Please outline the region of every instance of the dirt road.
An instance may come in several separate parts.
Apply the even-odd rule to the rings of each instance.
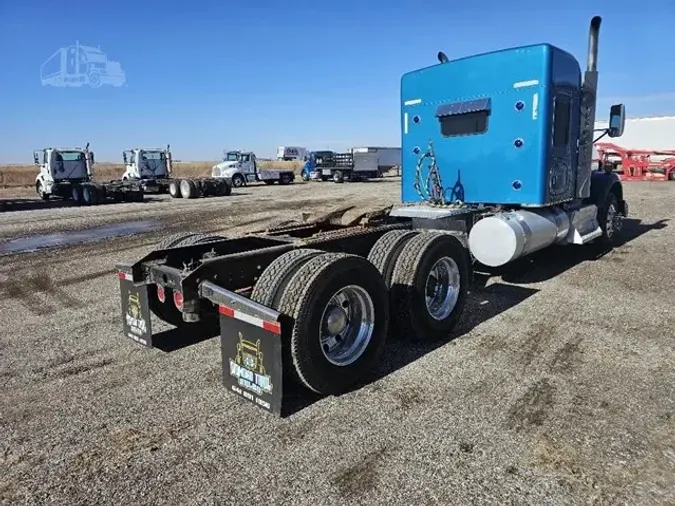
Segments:
[[[389,341],[386,357],[371,384],[343,397],[320,399],[286,419],[275,419],[230,394],[220,385],[221,365],[217,338],[171,353],[146,349],[122,337],[115,262],[141,257],[165,233],[184,229],[235,235],[278,219],[349,203],[376,206],[399,201],[399,180],[390,179],[379,182],[337,185],[316,183],[247,188],[228,198],[175,201],[162,197],[146,203],[5,212],[0,219],[0,504],[322,504],[664,504],[675,501],[675,323],[672,254],[675,249],[675,183],[626,184],[632,217],[626,224],[628,243],[597,259],[593,247],[547,250],[491,276],[480,276],[456,338],[432,347]],[[55,247],[31,251],[43,238],[21,243],[15,238],[44,233]],[[67,245],[69,241],[133,232],[129,235]],[[112,227],[88,235],[75,232],[95,227]]]

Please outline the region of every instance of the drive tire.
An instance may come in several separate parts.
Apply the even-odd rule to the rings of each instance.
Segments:
[[[396,320],[393,326],[398,336],[403,339],[433,341],[447,338],[457,325],[466,303],[467,292],[471,277],[471,261],[469,253],[455,236],[439,232],[424,231],[407,242],[400,253],[392,274],[390,294],[393,314]],[[428,283],[432,269],[439,262],[454,269],[451,280],[459,285],[452,295],[447,290],[450,301],[445,309],[446,313],[433,317],[428,307],[426,297],[429,288]]]
[[[333,173],[332,178],[335,183],[343,183],[344,181],[344,176],[342,172],[338,170]]]
[[[183,179],[180,183],[180,191],[182,198],[189,199],[196,198],[197,194],[197,189],[196,185],[194,181],[190,179]]]
[[[94,186],[90,184],[82,185],[82,200],[85,205],[94,205],[97,203],[96,194],[96,190]]]
[[[78,205],[82,205],[83,203],[83,191],[81,186],[79,185],[73,185],[71,188],[71,197],[74,203]]]
[[[339,394],[347,391],[358,383],[375,368],[384,347],[389,325],[389,308],[385,284],[378,270],[365,258],[355,255],[336,253],[326,253],[313,258],[297,270],[284,289],[279,302],[279,311],[294,322],[285,327],[291,356],[291,369],[299,382],[307,388],[319,394]],[[355,328],[369,327],[366,338],[360,340],[360,353],[349,363],[338,365],[328,359],[328,353],[321,344],[321,337],[325,311],[333,295],[345,288],[358,291],[367,303],[362,305],[371,316],[372,322]]]
[[[311,259],[323,253],[321,250],[309,249],[303,248],[290,251],[275,259],[263,272],[254,287],[251,297],[252,300],[262,305],[273,308],[278,307],[281,293],[292,276],[296,271]]]
[[[368,260],[379,270],[388,289],[391,289],[391,282],[394,269],[400,255],[404,247],[411,239],[420,233],[416,231],[404,230],[393,230],[384,234],[375,242],[368,255]]]
[[[610,190],[605,199],[604,203],[598,210],[598,222],[603,234],[599,238],[599,242],[606,247],[613,248],[621,243],[622,236],[621,232],[623,227],[623,217],[620,212],[617,195]]]
[[[220,196],[230,196],[232,192],[232,186],[229,182],[225,180],[222,180],[218,182],[218,190],[217,194]]]
[[[180,189],[180,182],[176,180],[172,180],[169,184],[168,189],[169,193],[172,198],[182,198],[182,195]]]
[[[292,179],[290,175],[288,174],[283,174],[280,176],[279,183],[281,185],[288,185],[292,183]]]

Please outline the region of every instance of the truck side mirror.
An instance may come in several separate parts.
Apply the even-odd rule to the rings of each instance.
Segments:
[[[34,163],[35,165],[39,165],[40,164],[39,159],[38,153],[36,152],[34,152]]]
[[[89,152],[88,154],[90,163],[91,164],[93,165],[94,163],[94,154],[93,152]]]
[[[126,152],[123,152],[123,161],[126,165],[128,162],[128,160]]]
[[[611,106],[610,111],[608,134],[609,137],[613,138],[622,136],[624,131],[625,125],[625,104],[617,104]]]

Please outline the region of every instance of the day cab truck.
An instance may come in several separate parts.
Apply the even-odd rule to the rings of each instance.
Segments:
[[[230,196],[232,188],[231,180],[224,178],[202,177],[190,178],[174,178],[170,145],[165,148],[136,148],[124,151],[123,156],[125,171],[121,179],[138,182],[146,193],[156,193],[160,194],[168,192],[172,198],[183,198],[188,199],[211,196]]]
[[[119,181],[97,182],[93,180],[94,153],[89,150],[89,144],[84,148],[75,147],[71,148],[44,148],[33,152],[34,164],[40,168],[35,181],[35,189],[41,199],[48,200],[53,197],[70,200],[79,205],[93,205],[108,202],[134,202],[143,201],[144,195],[143,189],[136,183],[128,181]]]
[[[232,392],[272,413],[285,414],[284,393],[288,384],[298,384],[319,394],[340,394],[362,382],[377,365],[390,332],[403,340],[448,340],[464,312],[474,266],[498,267],[552,245],[579,247],[596,241],[610,248],[620,243],[623,219],[629,212],[618,175],[595,169],[591,165],[595,116],[600,16],[591,20],[587,68],[583,74],[575,56],[549,44],[538,44],[475,55],[451,61],[441,52],[438,63],[403,75],[400,110],[402,145],[401,204],[351,220],[328,217],[231,238],[187,233],[165,239],[144,257],[118,265],[125,336],[148,347],[159,345],[162,337],[152,333],[151,315],[183,329],[190,338],[220,335],[224,386]],[[626,119],[624,105],[611,106],[607,136],[621,137]]]
[[[269,185],[276,183],[283,185],[291,184],[295,179],[295,175],[293,170],[274,169],[265,170],[258,167],[256,155],[252,152],[232,151],[225,151],[223,161],[213,166],[212,171],[212,176],[216,178],[227,178],[231,180],[233,186],[237,188],[247,185],[252,182],[263,182]]]

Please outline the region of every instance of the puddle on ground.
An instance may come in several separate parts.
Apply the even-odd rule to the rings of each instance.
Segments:
[[[0,243],[0,254],[32,252],[40,249],[67,246],[82,243],[93,242],[103,240],[108,238],[138,234],[149,230],[158,225],[157,220],[143,220],[98,227],[76,231],[68,231],[46,234],[14,239],[8,242]]]

